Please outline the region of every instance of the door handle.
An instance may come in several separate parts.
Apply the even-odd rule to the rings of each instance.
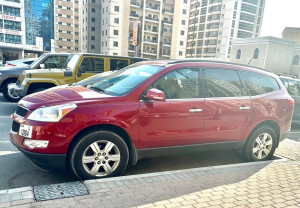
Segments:
[[[189,112],[193,113],[202,112],[202,109],[198,109],[192,108],[194,109],[190,109]]]
[[[250,109],[250,106],[242,106],[241,105],[240,110],[246,110]]]

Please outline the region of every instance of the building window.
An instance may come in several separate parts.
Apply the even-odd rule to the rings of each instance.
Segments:
[[[181,35],[184,35],[185,33],[182,29],[181,31]]]
[[[184,41],[180,41],[180,45],[183,46],[184,45]]]
[[[299,56],[297,55],[296,54],[293,58],[292,65],[299,65]]]
[[[240,59],[241,57],[241,50],[239,48],[236,55],[236,59]]]
[[[94,8],[92,8],[92,12],[95,13],[96,13],[96,9]]]
[[[182,20],[182,25],[185,25],[186,21],[184,20]]]
[[[67,39],[68,42],[71,42],[71,39]]]
[[[93,22],[95,22],[95,18],[92,17],[91,20]]]
[[[95,27],[91,27],[91,31],[95,31]]]
[[[184,0],[184,3],[187,4],[187,0]]]
[[[114,35],[118,35],[118,30],[114,30]]]
[[[91,36],[91,40],[95,40],[95,36]]]
[[[119,12],[119,6],[115,6],[114,9],[114,11]]]
[[[183,14],[186,15],[187,14],[187,10],[185,9],[183,9]]]
[[[71,31],[67,31],[67,34],[71,34]]]
[[[179,56],[182,56],[183,54],[183,52],[181,51],[179,51]]]
[[[92,3],[96,3],[96,0],[92,0]]]
[[[67,47],[67,49],[71,50],[71,47]]]
[[[118,47],[118,42],[116,41],[114,41],[113,44],[114,47]]]
[[[260,49],[256,48],[253,55],[253,59],[258,59],[259,55],[259,50]]]
[[[119,24],[119,18],[114,18],[114,23]]]
[[[91,49],[95,49],[95,45],[91,45]]]

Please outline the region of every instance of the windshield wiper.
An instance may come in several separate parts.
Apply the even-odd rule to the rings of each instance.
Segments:
[[[102,92],[106,94],[106,91],[103,89],[99,87],[93,86],[87,86],[88,89],[93,89],[97,91]]]

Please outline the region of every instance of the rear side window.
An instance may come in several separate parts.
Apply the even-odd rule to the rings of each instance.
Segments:
[[[88,73],[92,73],[99,72],[99,73],[104,72],[104,60],[101,58],[95,58],[85,57],[82,62],[81,64],[81,68],[84,68],[84,71]]]
[[[119,70],[129,65],[128,60],[114,59],[110,59],[110,70]]]
[[[207,97],[238,97],[243,96],[242,91],[242,86],[240,78],[237,72],[238,71],[233,70],[221,69],[212,68],[208,69],[205,69],[207,86],[208,90]]]
[[[267,76],[251,72],[240,71],[246,83],[247,88],[252,96],[259,95],[279,90],[279,86],[277,82],[274,78]]]

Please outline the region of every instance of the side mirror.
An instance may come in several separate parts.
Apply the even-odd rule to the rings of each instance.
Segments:
[[[81,73],[85,73],[86,71],[86,66],[81,65],[78,69],[79,72]]]
[[[164,92],[160,90],[153,88],[151,89],[149,89],[146,95],[147,98],[151,100],[160,101],[161,101],[165,102],[166,100],[166,98]]]
[[[45,64],[40,64],[40,69],[45,69]]]

